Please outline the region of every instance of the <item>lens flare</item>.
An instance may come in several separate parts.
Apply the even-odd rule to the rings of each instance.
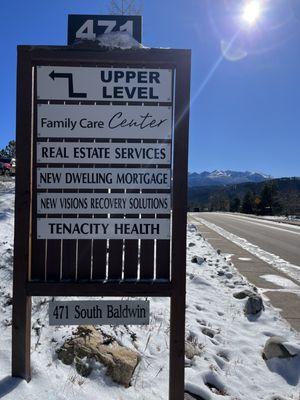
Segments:
[[[261,6],[260,1],[256,0],[252,0],[245,5],[242,18],[250,25],[253,25],[257,21],[261,14]]]

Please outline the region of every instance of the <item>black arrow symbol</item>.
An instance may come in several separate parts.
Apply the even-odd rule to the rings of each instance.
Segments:
[[[69,97],[72,98],[85,98],[87,97],[87,93],[76,93],[74,92],[73,79],[73,74],[71,73],[55,73],[54,69],[48,76],[54,80],[56,79],[54,78],[66,78],[68,79]]]

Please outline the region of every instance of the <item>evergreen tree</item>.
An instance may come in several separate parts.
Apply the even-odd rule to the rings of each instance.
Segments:
[[[273,215],[277,213],[281,212],[282,208],[278,200],[277,193],[278,195],[278,190],[276,184],[273,182],[269,182],[264,185],[260,195],[261,201],[259,206],[260,214],[263,215]]]
[[[261,201],[261,197],[259,195],[255,195],[254,200],[254,206],[253,208],[254,214],[258,215],[262,213],[260,213]]]
[[[4,149],[0,150],[0,157],[5,158],[15,158],[16,156],[16,142],[12,140],[8,144]]]
[[[240,210],[241,200],[237,197],[236,197],[230,200],[230,212],[239,212]]]
[[[253,214],[254,210],[254,196],[252,192],[250,191],[248,191],[245,195],[242,202],[242,212],[248,214]]]

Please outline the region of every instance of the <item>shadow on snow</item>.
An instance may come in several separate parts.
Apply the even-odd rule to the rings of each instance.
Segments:
[[[2,398],[15,389],[22,381],[22,379],[17,378],[13,378],[9,376],[8,376],[0,380],[0,398]]]

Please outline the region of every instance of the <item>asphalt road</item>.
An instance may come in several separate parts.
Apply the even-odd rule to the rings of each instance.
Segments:
[[[296,226],[242,216],[236,214],[218,213],[192,213],[193,218],[201,218],[218,226],[233,234],[245,239],[249,242],[260,247],[262,249],[278,256],[284,260],[300,267],[300,227]]]

